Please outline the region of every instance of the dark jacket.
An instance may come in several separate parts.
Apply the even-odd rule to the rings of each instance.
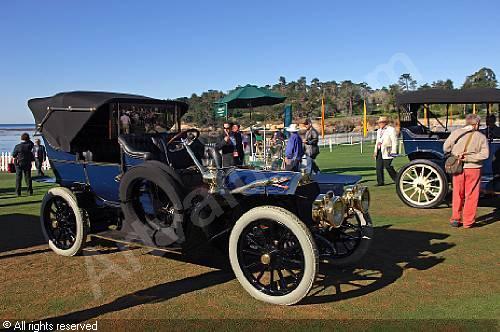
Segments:
[[[223,167],[227,167],[232,166],[234,165],[233,154],[235,147],[232,143],[231,141],[227,142],[225,141],[226,133],[223,133],[218,139],[215,145],[215,149],[220,151],[222,155],[222,159]],[[230,135],[232,134],[231,132]]]
[[[318,145],[319,139],[319,134],[317,130],[312,127],[306,133],[304,142],[305,146],[304,151],[306,156],[310,157],[314,159],[319,153],[319,149]]]
[[[240,158],[243,158],[244,154],[243,139],[241,132],[236,132],[238,133],[233,133],[236,143],[236,149]]]
[[[47,156],[45,147],[43,145],[39,145],[38,148],[38,155],[35,154],[36,145],[34,145],[33,148],[33,154],[35,159],[40,159],[38,160],[44,161],[45,160]]]
[[[34,159],[32,150],[34,145],[32,141],[23,141],[15,146],[12,155],[15,159],[15,165],[23,169],[29,169],[31,168],[31,164]]]
[[[234,151],[234,145],[230,142],[232,141],[227,142],[225,141],[225,137],[227,136],[224,132],[222,135],[218,137],[215,147],[218,150],[220,150],[221,154],[232,154]]]

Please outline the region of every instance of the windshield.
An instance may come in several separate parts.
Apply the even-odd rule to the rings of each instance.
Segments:
[[[134,104],[127,104],[121,103],[113,105],[113,119],[116,123],[116,129],[119,130],[119,134],[133,134],[156,133],[168,132],[175,123],[175,105]]]

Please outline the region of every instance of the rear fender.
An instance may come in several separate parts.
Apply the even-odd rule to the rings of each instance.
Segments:
[[[446,159],[444,153],[433,150],[419,150],[408,154],[408,157],[410,161],[421,159],[432,160],[439,164]]]

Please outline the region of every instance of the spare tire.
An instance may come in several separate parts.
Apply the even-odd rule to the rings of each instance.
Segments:
[[[182,196],[183,196],[187,193],[184,192],[185,185],[182,180],[181,178],[172,167],[160,161],[154,160],[149,160],[151,161],[147,161],[144,165],[146,165],[160,169],[168,174],[182,192]]]
[[[143,164],[132,168],[125,173],[121,179],[120,184],[119,193],[122,211],[125,219],[124,231],[135,233],[142,237],[143,234],[137,234],[139,228],[133,224],[137,222],[146,226],[145,229],[155,246],[166,246],[176,242],[182,243],[185,239],[183,230],[184,214],[182,201],[183,195],[177,181],[174,180],[170,174],[156,164],[147,162]],[[150,239],[141,239],[147,243]]]

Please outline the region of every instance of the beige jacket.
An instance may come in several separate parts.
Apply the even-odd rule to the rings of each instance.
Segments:
[[[466,127],[454,130],[447,139],[444,144],[443,149],[446,154],[450,153],[456,156],[460,154],[464,153],[465,148],[469,135],[473,134],[467,149],[464,160],[464,168],[481,168],[484,160],[488,159],[489,155],[489,150],[488,141],[485,135],[478,131],[472,132],[473,128],[470,126],[466,126]],[[455,145],[455,141],[466,132],[471,132],[466,134],[461,137]]]
[[[382,159],[393,159],[392,155],[397,154],[398,142],[396,130],[391,126],[387,125],[384,129],[378,129],[376,135],[377,133],[377,138],[374,150],[374,154],[377,154],[378,150],[378,146],[380,145],[380,149],[382,154]]]

